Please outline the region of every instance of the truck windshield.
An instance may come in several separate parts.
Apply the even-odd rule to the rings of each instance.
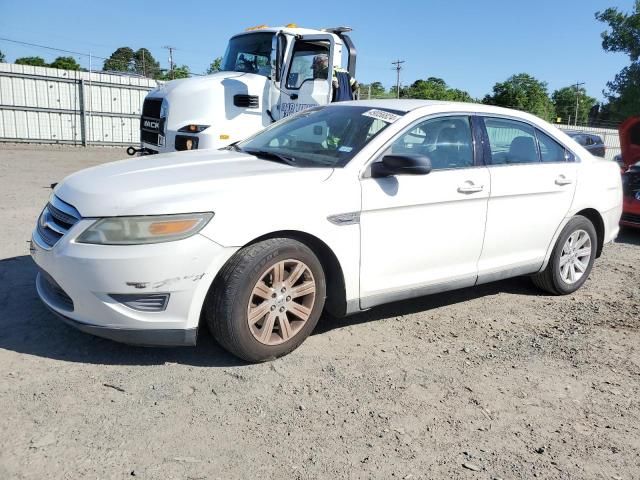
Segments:
[[[360,106],[332,105],[324,107],[318,107],[309,109],[276,123],[252,137],[238,144],[234,148],[268,160],[279,159],[297,167],[343,167],[366,145],[381,132],[404,114],[404,112]]]
[[[274,34],[262,32],[264,33],[253,33],[236,36],[230,40],[222,62],[222,71],[232,71],[258,74],[269,77],[271,70],[272,38]]]

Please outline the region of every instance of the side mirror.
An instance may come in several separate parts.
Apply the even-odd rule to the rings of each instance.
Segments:
[[[278,82],[280,81],[281,73],[286,45],[286,37],[281,32],[273,36],[272,43],[272,55],[273,57],[271,63],[271,80]]]
[[[387,177],[395,175],[424,175],[430,173],[432,169],[430,158],[424,155],[385,155],[382,160],[371,165],[371,176],[374,178]]]

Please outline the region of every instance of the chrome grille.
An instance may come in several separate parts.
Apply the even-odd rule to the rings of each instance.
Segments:
[[[54,196],[44,209],[38,220],[37,227],[37,232],[46,246],[53,247],[67,232],[76,223],[81,219],[81,216],[75,208]]]

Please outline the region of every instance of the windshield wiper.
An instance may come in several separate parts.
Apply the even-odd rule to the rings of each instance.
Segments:
[[[242,152],[243,151],[237,144],[241,141],[236,141],[226,146],[221,148],[220,150],[233,150],[238,152]]]
[[[263,150],[255,150],[243,150],[244,152],[257,157],[272,160],[278,161],[285,164],[295,166],[296,162],[295,158],[289,157],[284,155],[269,151]]]

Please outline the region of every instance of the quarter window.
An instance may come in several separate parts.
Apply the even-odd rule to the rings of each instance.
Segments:
[[[539,160],[534,129],[530,126],[524,123],[510,120],[493,118],[485,118],[484,120],[489,140],[491,157],[487,163],[492,165],[537,163]]]
[[[566,162],[566,153],[564,147],[563,147],[549,136],[538,130],[536,130],[536,135],[538,139],[541,157],[542,162]]]
[[[426,121],[412,128],[393,143],[388,153],[397,154],[420,154],[429,157],[434,170],[441,169],[464,168],[474,166],[472,135],[469,117],[457,116],[432,119]]]

